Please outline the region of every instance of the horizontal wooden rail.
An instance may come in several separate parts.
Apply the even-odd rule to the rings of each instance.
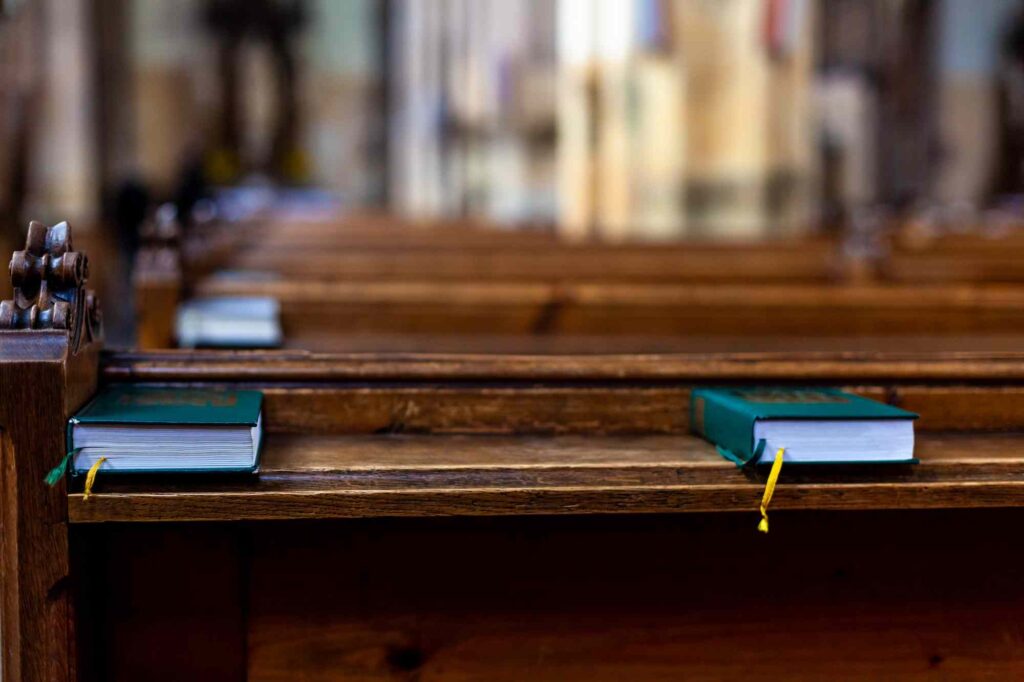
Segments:
[[[205,280],[196,290],[196,296],[268,296],[279,301],[285,335],[332,334],[340,338],[357,333],[545,335],[681,337],[717,335],[759,339],[785,335],[827,338],[854,338],[861,336],[1019,334],[1024,328],[1024,289],[1007,286],[817,286],[808,284],[716,285],[623,285],[468,282],[340,282],[284,280],[270,281],[222,277]]]
[[[102,371],[106,380],[175,382],[204,381],[277,381],[314,383],[368,380],[421,381],[483,381],[494,380],[523,381],[739,381],[756,382],[777,381],[850,382],[867,381],[940,382],[1004,382],[1024,380],[1024,352],[988,353],[712,353],[696,354],[515,356],[438,354],[383,354],[361,353],[345,355],[318,354],[299,351],[167,351],[151,352],[110,352],[105,355]]]

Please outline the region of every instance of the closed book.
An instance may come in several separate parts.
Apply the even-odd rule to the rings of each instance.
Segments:
[[[197,299],[184,303],[178,308],[176,320],[176,334],[179,346],[185,348],[209,347],[218,348],[273,348],[281,345],[282,339],[279,304],[277,300],[269,297],[215,297]]]
[[[828,388],[747,387],[743,388],[696,388],[691,395],[691,429],[716,445],[720,454],[741,466],[760,461],[770,462],[780,448],[784,451],[783,461],[789,463],[815,463],[913,462],[914,439],[913,422],[917,414],[838,390]]]
[[[70,467],[74,473],[85,473],[101,458],[105,458],[103,472],[143,473],[148,472],[251,472],[257,470],[262,439],[262,394],[257,391],[201,390],[114,385],[103,390],[69,421],[67,429],[68,450],[75,453]]]

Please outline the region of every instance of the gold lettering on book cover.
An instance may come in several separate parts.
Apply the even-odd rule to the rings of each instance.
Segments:
[[[849,403],[848,398],[842,395],[814,389],[782,389],[757,388],[753,389],[735,389],[733,394],[747,401],[755,403]]]

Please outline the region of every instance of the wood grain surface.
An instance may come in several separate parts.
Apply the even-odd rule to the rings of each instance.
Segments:
[[[694,383],[771,382],[835,385],[924,414],[918,428],[920,466],[786,469],[776,504],[781,508],[848,509],[1015,506],[1022,503],[1021,415],[1024,356],[1016,354],[723,354],[656,356],[512,356],[372,355],[326,356],[289,352],[234,353],[168,353],[107,355],[106,379],[256,388],[264,391],[267,437],[262,474],[197,488],[187,478],[162,485],[142,480],[110,479],[103,494],[85,504],[77,493],[69,496],[70,517],[77,522],[144,520],[162,521],[403,516],[656,513],[755,509],[763,486],[763,472],[741,472],[725,462],[708,443],[688,435],[689,390]]]
[[[663,335],[710,334],[760,336],[795,334],[830,337],[860,335],[1017,333],[1024,323],[1024,289],[1011,286],[953,285],[916,286],[738,285],[641,285],[462,282],[328,282],[320,280],[253,281],[249,279],[215,278],[200,283],[196,296],[265,295],[279,300],[285,333],[419,332],[428,333]]]
[[[832,245],[821,242],[774,244],[720,244],[576,245],[552,243],[523,246],[501,242],[424,245],[405,243],[404,236],[373,246],[358,247],[345,241],[333,248],[314,243],[301,246],[272,243],[239,253],[231,264],[232,269],[260,271],[284,276],[329,281],[436,281],[645,283],[700,282],[827,282],[839,278]]]
[[[271,436],[265,446],[264,465],[258,476],[213,483],[208,479],[167,482],[167,477],[146,481],[107,477],[100,494],[86,501],[77,493],[68,496],[71,522],[237,520],[395,516],[448,516],[682,512],[756,510],[764,485],[766,471],[741,471],[723,459],[709,443],[692,436],[576,437],[412,436],[293,436]],[[1024,436],[1002,434],[920,435],[915,452],[922,464],[861,467],[792,467],[785,469],[772,506],[781,509],[892,509],[1021,506],[1024,500]]]
[[[359,353],[446,353],[506,355],[573,355],[786,352],[903,352],[927,353],[956,351],[996,353],[1014,352],[1024,348],[1024,333],[952,334],[937,335],[919,334],[837,336],[809,336],[798,334],[780,334],[769,336],[694,333],[683,336],[648,335],[625,333],[611,336],[598,334],[533,334],[356,332],[338,334],[330,330],[301,327],[290,332],[283,340],[282,348],[332,354]]]
[[[66,421],[95,391],[98,349],[93,345],[72,356],[67,331],[0,331],[0,579],[3,649],[0,667],[4,680],[35,682],[76,680],[74,605],[70,593],[70,559],[65,482],[51,488],[42,483],[47,472],[60,461],[66,449],[63,437]]]
[[[590,381],[594,382],[665,381],[783,381],[846,382],[869,381],[898,382],[1007,382],[1024,380],[1024,352],[982,353],[978,352],[892,353],[857,352],[841,353],[719,353],[620,355],[559,355],[551,356],[464,354],[320,354],[296,351],[166,351],[141,353],[115,352],[105,355],[102,371],[107,381],[211,382],[222,381],[240,382],[267,381],[324,383],[367,380],[413,381]]]
[[[563,242],[548,230],[506,231],[471,221],[439,221],[415,224],[395,216],[353,214],[329,220],[296,222],[265,217],[255,221],[209,226],[183,248],[184,272],[176,290],[200,296],[268,295],[280,299],[287,347],[334,351],[351,350],[350,336],[396,336],[406,343],[361,347],[375,350],[444,350],[467,339],[469,346],[493,352],[508,352],[509,338],[566,337],[557,345],[577,353],[592,345],[586,337],[635,337],[629,351],[665,351],[664,339],[689,339],[699,334],[752,339],[775,337],[849,339],[865,336],[944,336],[943,349],[997,349],[1006,343],[960,344],[961,339],[1014,335],[1022,328],[1020,285],[1024,280],[1019,234],[993,240],[979,235],[947,235],[924,246],[906,247],[899,242],[878,262],[861,263],[862,276],[851,276],[855,269],[834,238],[823,236],[752,243],[697,241],[670,244]],[[139,326],[144,347],[155,347],[174,321],[169,307],[162,313],[154,308]],[[430,345],[409,336],[435,336],[439,345]],[[740,344],[732,350],[754,350],[758,347]],[[922,351],[933,342],[917,343]]]
[[[74,527],[72,531],[81,643],[86,663],[78,678],[82,682],[131,682],[138,681],[243,682],[246,678],[246,621],[249,566],[245,528],[238,526],[192,525],[185,527],[165,527],[156,532],[153,526],[126,525],[112,530],[110,526]]]
[[[594,386],[541,385],[509,387],[460,385],[305,388],[246,384],[264,390],[267,430],[273,433],[393,434],[397,433],[528,434],[654,434],[689,433],[689,386],[614,385]],[[838,387],[871,399],[891,403],[920,414],[916,431],[1001,431],[1021,429],[1024,410],[1024,389],[1017,386],[924,385],[888,382],[881,384],[851,384]]]
[[[1020,675],[1024,659],[1015,616],[1024,601],[1015,566],[1021,550],[999,532],[1021,518],[1018,510],[954,513],[857,514],[853,513],[776,514],[769,538],[752,531],[748,515],[516,520],[453,520],[437,524],[410,521],[267,528],[253,537],[248,673],[255,680],[329,679],[514,680],[720,680],[1011,679]],[[324,535],[333,538],[334,547],[324,548]]]
[[[769,537],[755,532],[756,513],[722,514],[432,519],[389,519],[247,524],[75,525],[72,533],[102,547],[88,593],[104,607],[97,646],[103,680],[311,680],[740,680],[1011,680],[1024,675],[1024,648],[1017,634],[1024,593],[1019,573],[1023,548],[1006,533],[1024,523],[1021,509],[876,512],[775,512]]]

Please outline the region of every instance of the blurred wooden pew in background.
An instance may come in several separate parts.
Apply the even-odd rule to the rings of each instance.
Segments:
[[[959,679],[1019,678],[1024,653],[1006,638],[1024,604],[1020,544],[1006,540],[1022,522],[1024,354],[737,353],[565,356],[314,354],[303,352],[147,351],[99,353],[102,334],[75,328],[0,330],[0,379],[15,390],[0,393],[5,679],[390,679],[418,675],[440,678],[638,680],[684,677],[790,679],[794,668],[816,677],[891,678],[938,670]],[[158,387],[256,388],[264,392],[266,440],[259,477],[103,477],[87,501],[77,480],[46,488],[41,477],[61,457],[65,420],[101,385],[122,382]],[[834,385],[919,412],[916,466],[784,470],[773,503],[771,536],[754,530],[766,472],[738,469],[689,432],[689,391],[698,384]],[[737,637],[759,640],[758,652],[737,656]]]
[[[140,347],[172,347],[173,310],[182,297],[267,296],[279,301],[287,347],[320,350],[420,350],[571,351],[620,350],[624,351],[801,348],[809,350],[889,348],[992,350],[1016,347],[1024,340],[1024,259],[1015,260],[1015,244],[1024,240],[1011,234],[1004,243],[983,238],[938,240],[923,251],[894,242],[880,262],[857,262],[839,241],[822,237],[762,243],[601,244],[564,242],[543,231],[503,231],[473,223],[414,224],[383,215],[358,214],[332,221],[254,220],[237,224],[214,224],[183,242],[177,259],[142,259],[136,273]],[[172,250],[161,244],[156,250],[166,256]]]

